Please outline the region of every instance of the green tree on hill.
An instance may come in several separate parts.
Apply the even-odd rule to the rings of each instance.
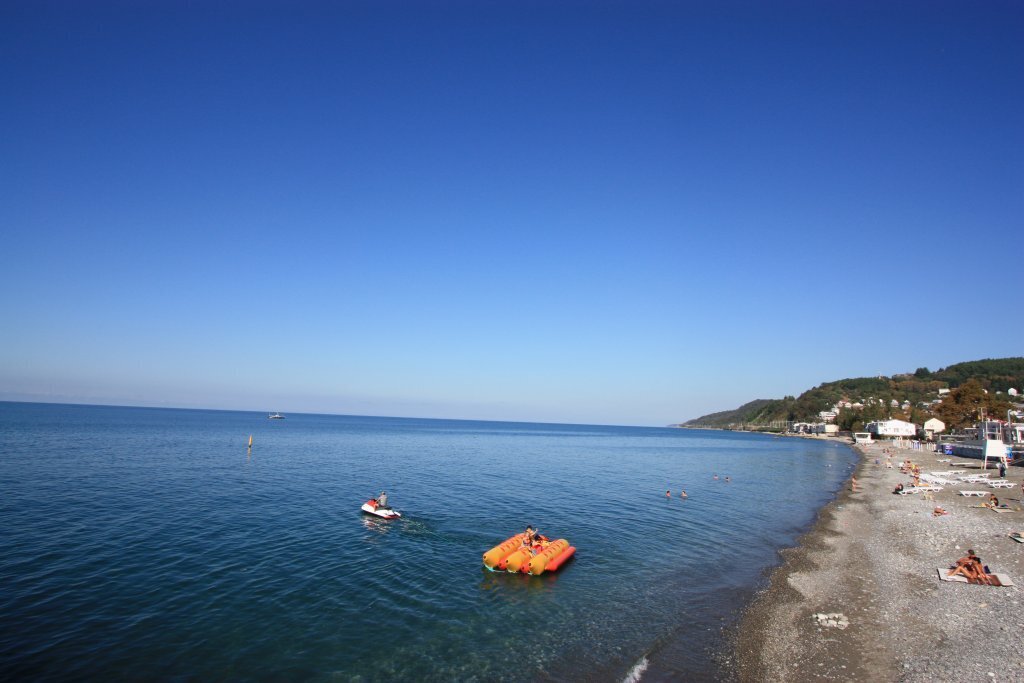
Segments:
[[[872,421],[888,419],[890,416],[890,411],[886,406],[877,403],[864,406],[862,409],[844,408],[839,410],[836,417],[835,422],[842,431],[863,431],[867,423]]]
[[[907,420],[921,427],[931,416],[929,413],[917,407],[911,407]]]
[[[863,431],[865,423],[862,419],[861,411],[857,410],[844,408],[839,410],[835,422],[841,431]]]
[[[934,378],[948,382],[949,386],[955,388],[972,379],[976,380],[985,389],[992,391],[1005,391],[1015,385],[1018,389],[1024,374],[1024,357],[1000,359],[987,359],[960,363],[933,373]]]

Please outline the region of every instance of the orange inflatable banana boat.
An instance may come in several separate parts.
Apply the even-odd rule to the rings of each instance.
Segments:
[[[542,536],[537,536],[532,545],[524,545],[525,535],[521,533],[507,539],[483,554],[483,563],[489,570],[525,573],[540,575],[546,571],[551,572],[556,570],[575,553],[576,549],[565,539],[551,541]]]

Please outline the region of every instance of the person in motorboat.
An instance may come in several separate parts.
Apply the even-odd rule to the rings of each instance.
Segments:
[[[367,500],[361,507],[362,511],[386,519],[398,518],[402,516],[399,512],[393,509],[388,503],[387,492],[381,491],[380,495],[374,498]]]

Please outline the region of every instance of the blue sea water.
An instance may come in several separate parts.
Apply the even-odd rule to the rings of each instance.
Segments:
[[[619,680],[643,668],[643,679],[718,679],[727,675],[715,654],[724,647],[723,632],[778,560],[777,549],[791,545],[850,474],[853,452],[839,444],[761,435],[654,428],[507,423],[295,414],[279,421],[251,412],[0,403],[0,678],[7,680],[127,679],[372,681]],[[487,572],[480,554],[529,524],[578,547],[577,556],[557,573],[535,577]],[[359,505],[384,487],[404,519],[387,521],[360,514]]]

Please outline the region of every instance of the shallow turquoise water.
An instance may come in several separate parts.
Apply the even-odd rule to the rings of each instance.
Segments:
[[[837,444],[756,435],[662,429],[299,415],[272,421],[256,413],[0,403],[0,464],[4,486],[0,513],[0,676],[6,679],[131,678],[337,680],[620,680],[644,657],[650,662],[643,679],[723,676],[712,654],[722,643],[721,632],[777,559],[777,549],[793,543],[853,467],[852,451]],[[481,567],[480,554],[529,523],[578,547],[577,557],[556,574],[537,577],[489,573]],[[405,518],[388,522],[360,514],[359,505],[384,487]],[[251,433],[256,442],[249,456],[245,444]]]

